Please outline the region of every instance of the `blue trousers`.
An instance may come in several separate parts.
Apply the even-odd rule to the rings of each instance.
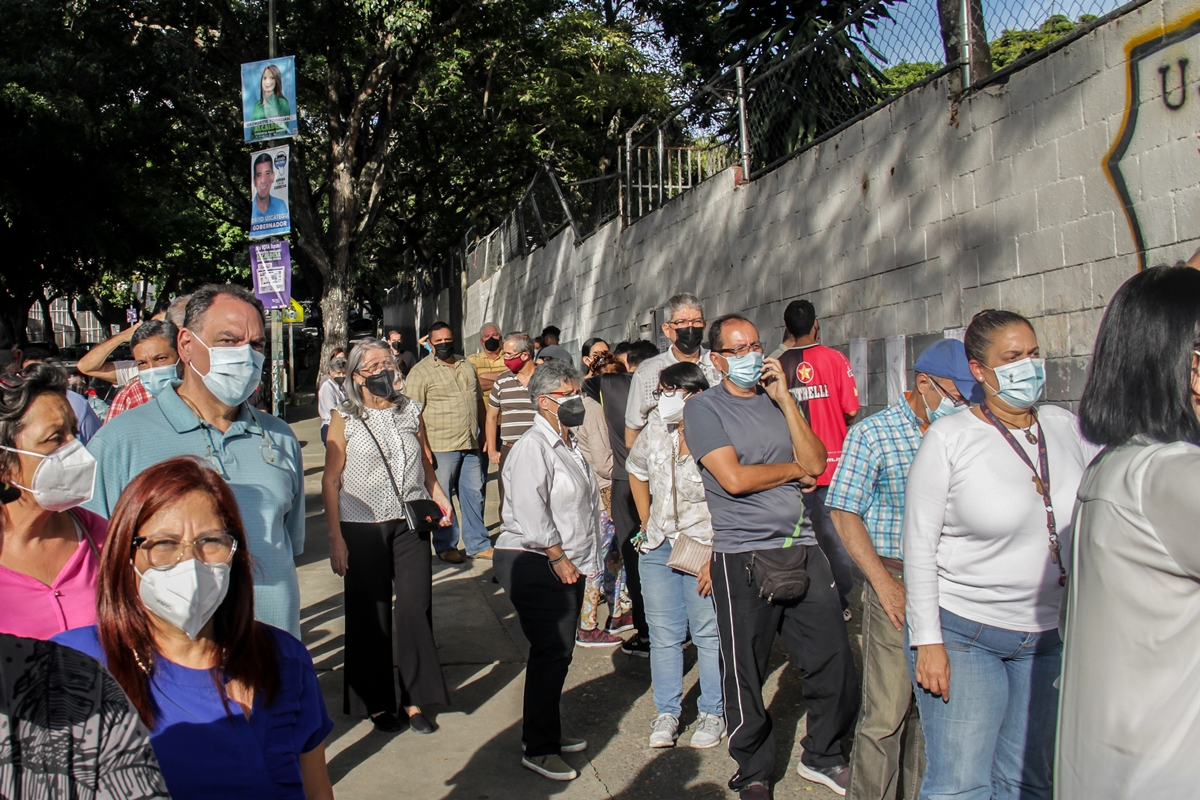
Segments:
[[[434,453],[437,466],[435,470],[438,482],[448,497],[458,496],[461,514],[455,516],[452,526],[438,529],[433,533],[433,545],[437,553],[456,548],[461,534],[462,541],[468,555],[474,555],[491,547],[483,517],[484,506],[483,485],[485,472],[483,453],[477,449]]]
[[[908,655],[925,741],[926,769],[920,795],[921,800],[1049,800],[1052,796],[1052,765],[1059,691],[1052,685],[1061,672],[1062,643],[1057,630],[1034,633],[1013,631],[974,622],[942,609],[940,613],[944,644],[950,663],[950,699],[947,703],[915,684],[916,648],[909,648]]]

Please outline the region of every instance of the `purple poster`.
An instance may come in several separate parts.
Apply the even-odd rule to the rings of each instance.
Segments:
[[[285,240],[251,243],[250,252],[255,294],[268,310],[290,308],[291,263],[289,243]]]

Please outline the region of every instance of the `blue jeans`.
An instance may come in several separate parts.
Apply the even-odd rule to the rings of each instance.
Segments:
[[[484,503],[483,491],[484,469],[484,460],[482,452],[478,450],[435,452],[437,481],[449,498],[457,494],[461,511],[461,531],[463,543],[468,555],[474,555],[491,547],[483,517]],[[460,516],[456,515],[451,526],[447,528],[438,528],[433,534],[433,544],[437,553],[456,548],[460,537]]]
[[[683,643],[690,627],[693,643],[697,650],[701,694],[697,704],[700,712],[722,716],[723,709],[719,643],[715,610],[711,596],[701,597],[697,592],[697,577],[666,567],[673,548],[669,539],[657,548],[640,556],[643,599],[651,643],[650,657],[654,700],[658,713],[680,716],[683,690]]]
[[[915,684],[916,648],[909,648],[909,668],[914,684],[925,741],[926,769],[920,800],[939,800],[952,797],[956,800],[1049,800],[1052,796],[1052,765],[1059,691],[1052,685],[1061,673],[1062,643],[1057,630],[1034,633],[1007,630],[971,621],[942,609],[940,613],[944,644],[950,663],[950,701],[944,702]]]

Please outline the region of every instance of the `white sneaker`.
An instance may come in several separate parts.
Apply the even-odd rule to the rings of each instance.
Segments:
[[[726,734],[726,728],[723,718],[717,715],[701,712],[697,718],[696,727],[690,740],[690,747],[698,749],[706,749],[714,747],[719,744]]]
[[[678,734],[678,719],[672,714],[659,714],[652,724],[652,731],[649,741],[650,748],[664,748],[673,747]]]

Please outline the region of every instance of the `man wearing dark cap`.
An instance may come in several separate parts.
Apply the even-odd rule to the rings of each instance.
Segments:
[[[916,384],[901,400],[850,429],[826,501],[830,516],[844,546],[867,579],[862,596],[863,698],[855,734],[847,798],[882,800],[917,796],[923,770],[923,747],[904,646],[905,592],[900,544],[907,476],[925,430],[939,418],[966,409],[970,400],[981,400],[981,388],[971,374],[962,342],[944,338],[927,347],[915,362]]]

